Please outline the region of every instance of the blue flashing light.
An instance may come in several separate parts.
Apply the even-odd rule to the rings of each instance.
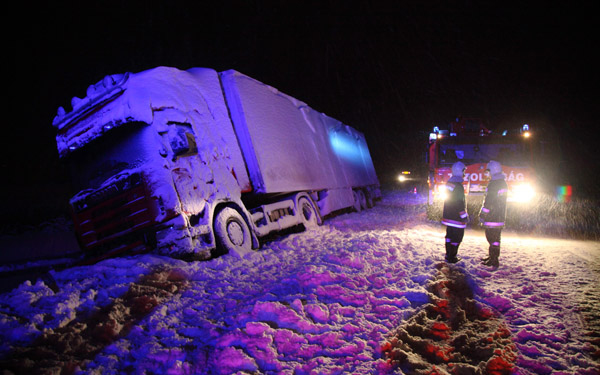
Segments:
[[[528,124],[524,124],[522,128],[523,131],[529,131],[529,126]]]
[[[507,134],[507,130],[505,130],[502,132],[502,136],[506,136]]]
[[[439,128],[438,126],[434,126],[433,131],[435,133],[439,133]]]

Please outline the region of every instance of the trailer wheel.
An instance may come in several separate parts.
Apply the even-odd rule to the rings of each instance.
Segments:
[[[318,221],[317,212],[313,204],[305,197],[301,197],[298,201],[298,211],[301,216],[302,223],[305,229],[313,228],[318,226]]]
[[[366,203],[364,203],[365,199],[364,195],[361,190],[353,190],[354,202],[353,206],[355,211],[357,212],[361,212]]]
[[[214,223],[214,227],[217,244],[223,250],[228,253],[234,252],[242,256],[252,251],[252,239],[249,227],[246,222],[238,211],[230,207],[226,207],[217,214]]]
[[[366,190],[364,190],[365,201],[366,203],[366,208],[373,208],[374,206],[374,200],[370,191]]]
[[[367,204],[367,200],[365,194],[363,190],[358,190],[359,201],[360,201],[361,210],[364,210],[368,208]]]

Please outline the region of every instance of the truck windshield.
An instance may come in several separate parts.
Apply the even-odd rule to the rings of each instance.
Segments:
[[[123,125],[110,131],[101,137],[89,143],[69,156],[68,161],[71,173],[71,179],[76,190],[95,189],[101,186],[104,181],[125,170],[139,167],[150,159],[155,141],[152,128],[142,123],[132,123]]]
[[[504,165],[518,167],[528,166],[531,155],[526,144],[517,142],[513,143],[504,142],[502,143],[444,143],[440,144],[439,155],[439,160],[440,166],[449,166],[458,161],[461,161],[467,165],[478,163],[486,163],[493,159]]]

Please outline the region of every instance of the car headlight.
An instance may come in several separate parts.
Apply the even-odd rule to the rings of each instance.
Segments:
[[[409,171],[402,171],[402,172],[397,178],[398,181],[401,182],[409,181],[411,172]]]

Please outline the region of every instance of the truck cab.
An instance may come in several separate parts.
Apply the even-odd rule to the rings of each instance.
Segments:
[[[216,243],[212,223],[215,207],[224,202],[235,206],[249,217],[241,202],[242,188],[236,179],[236,173],[243,177],[242,171],[234,171],[232,158],[241,159],[241,155],[231,155],[225,141],[234,138],[216,71],[202,70],[187,74],[190,81],[200,77],[205,92],[199,92],[198,87],[179,85],[186,80],[181,73],[168,68],[158,68],[141,73],[109,76],[87,89],[85,98],[72,100],[72,111],[59,110],[54,122],[57,132],[57,144],[60,157],[69,165],[76,194],[70,201],[76,231],[81,247],[89,255],[110,256],[125,252],[146,251],[157,246],[161,253],[182,257],[208,258]],[[257,242],[255,236],[248,242],[256,246]],[[205,128],[209,123],[211,130]]]

